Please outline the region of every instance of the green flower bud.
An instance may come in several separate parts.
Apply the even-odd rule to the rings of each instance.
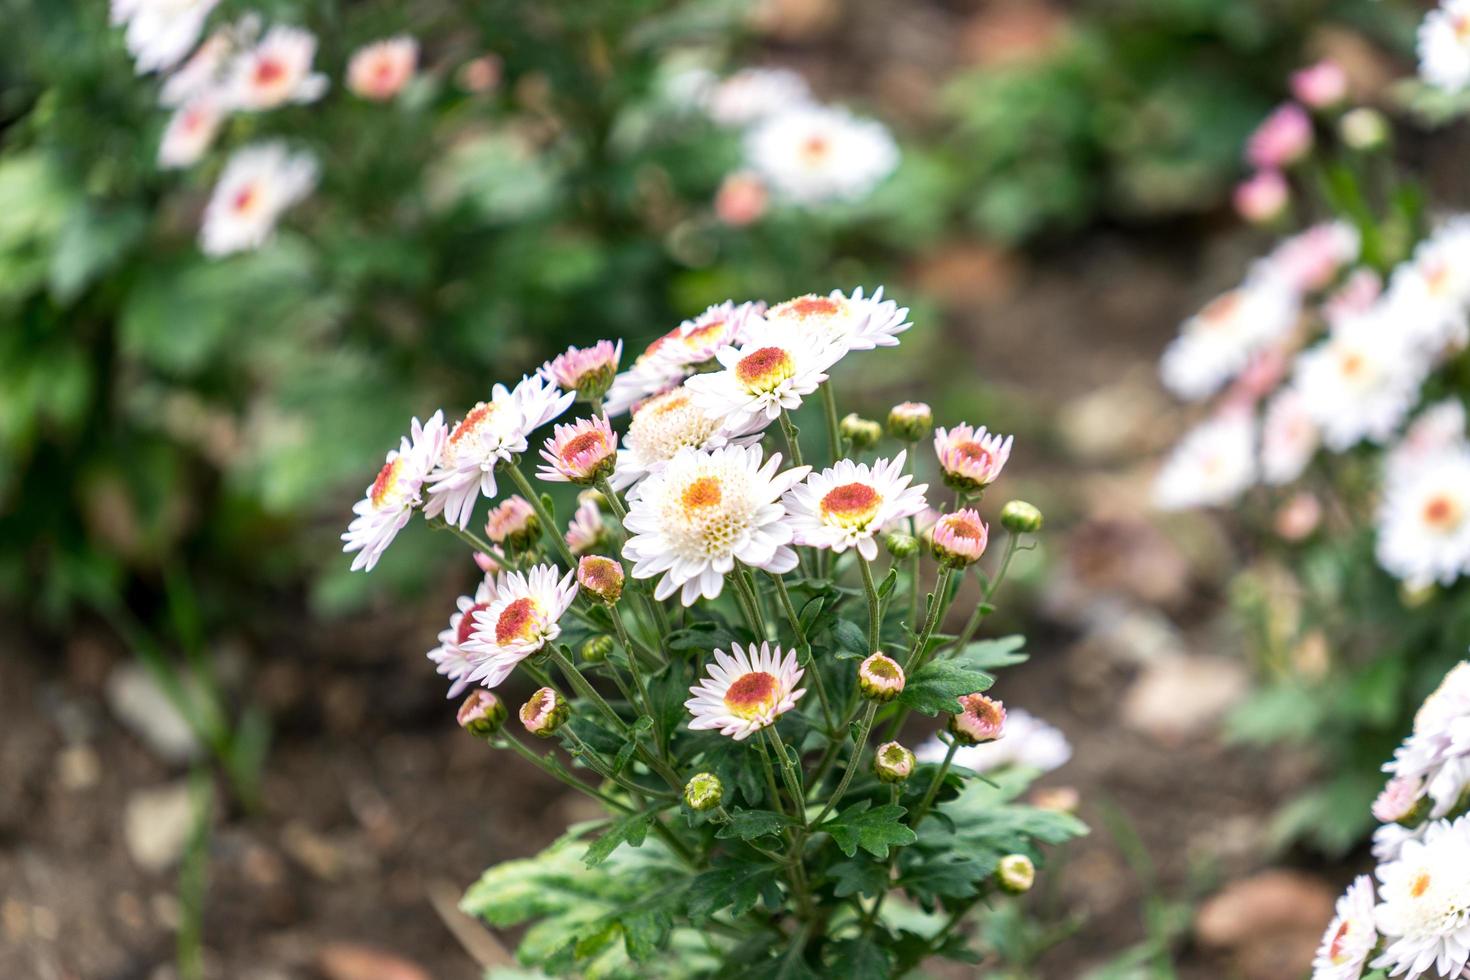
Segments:
[[[876,751],[873,764],[875,774],[880,781],[887,783],[901,783],[907,780],[913,772],[916,762],[914,753],[894,740],[879,746]]]
[[[882,540],[885,547],[894,558],[901,560],[909,558],[916,554],[920,546],[919,540],[913,536],[902,532],[890,532],[883,535]]]
[[[683,798],[690,809],[698,812],[710,810],[720,805],[723,797],[723,786],[717,775],[707,772],[701,772],[692,777],[684,787]]]
[[[1360,151],[1369,151],[1379,149],[1387,143],[1389,135],[1389,125],[1382,113],[1372,108],[1360,107],[1345,113],[1339,121],[1339,133],[1343,141],[1349,148]]]
[[[920,441],[928,435],[933,425],[933,414],[929,405],[921,402],[905,402],[894,406],[889,413],[887,421],[887,429],[893,437],[903,442],[912,443]]]
[[[1001,513],[1001,525],[1013,533],[1035,533],[1043,527],[1043,516],[1040,510],[1030,503],[1020,500],[1013,500],[1005,504]]]
[[[1019,894],[1029,891],[1034,883],[1036,870],[1034,864],[1027,856],[1020,854],[1010,854],[1000,860],[996,873],[997,881],[1003,891],[1013,894]]]
[[[613,637],[603,634],[590,637],[583,644],[580,650],[580,658],[587,663],[592,664],[604,662],[613,649],[615,644]]]
[[[457,715],[458,724],[469,733],[481,738],[490,738],[500,731],[508,715],[507,711],[502,702],[492,693],[482,688],[476,688],[470,692],[458,710]]]
[[[839,425],[839,430],[842,437],[850,441],[854,449],[866,449],[876,445],[882,435],[882,428],[877,422],[863,418],[854,413],[850,413],[842,419]]]
[[[881,652],[875,652],[859,664],[859,686],[862,696],[871,701],[886,702],[895,698],[903,691],[905,683],[904,672],[898,663]]]
[[[537,690],[520,709],[519,714],[521,722],[529,733],[538,737],[547,738],[554,734],[570,716],[570,708],[560,694],[551,688],[544,687]]]

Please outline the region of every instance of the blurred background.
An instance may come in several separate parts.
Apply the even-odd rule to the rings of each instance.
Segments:
[[[1149,512],[1150,476],[1184,422],[1156,382],[1156,356],[1183,318],[1229,284],[1268,241],[1231,210],[1245,136],[1286,95],[1289,72],[1324,57],[1346,69],[1357,102],[1388,107],[1392,80],[1412,70],[1413,29],[1423,8],[1382,0],[789,0],[388,2],[179,0],[165,24],[159,0],[0,0],[0,783],[0,977],[471,977],[506,955],[493,936],[453,911],[460,890],[488,863],[542,847],[581,807],[529,768],[490,769],[483,748],[461,734],[424,653],[476,569],[421,525],[409,528],[372,576],[351,575],[337,536],[408,416],[460,410],[571,344],[626,337],[625,366],[644,344],[712,304],[881,285],[915,320],[897,353],[840,373],[843,395],[875,419],[909,397],[1017,437],[1004,491],[1042,506],[1051,531],[1006,597],[996,632],[1028,631],[1034,660],[1008,674],[1005,696],[1064,729],[1076,754],[1047,784],[1078,789],[1093,836],[1068,848],[1033,904],[1046,929],[995,929],[986,939],[1013,977],[1290,977],[1303,971],[1340,887],[1362,863],[1358,828],[1307,840],[1279,806],[1318,771],[1313,752],[1243,743],[1227,720],[1252,696],[1252,662],[1225,583],[1246,554],[1227,521]],[[794,184],[771,146],[771,105],[797,101],[894,152],[892,162],[839,187]],[[219,50],[277,51],[287,78],[229,78],[246,108],[196,99],[187,73],[219,73]],[[1448,128],[1406,146],[1414,166],[1448,194],[1463,190],[1463,134]],[[270,196],[263,228],[228,225],[241,188]],[[357,60],[365,44],[402,35],[405,46]]]

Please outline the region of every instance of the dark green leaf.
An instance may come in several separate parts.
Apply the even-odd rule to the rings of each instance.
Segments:
[[[864,627],[848,619],[839,619],[833,624],[832,631],[834,642],[839,649],[860,654],[865,657],[873,651],[867,649],[867,635]]]
[[[749,911],[776,882],[779,869],[767,863],[731,863],[703,873],[696,877],[690,886],[687,909],[689,916],[697,921],[706,919],[711,915],[728,907],[731,915],[737,917]]]
[[[590,845],[584,857],[584,861],[589,868],[596,866],[606,859],[619,845],[626,843],[633,847],[641,846],[645,838],[653,818],[649,813],[636,813],[623,816],[614,822],[607,831]]]
[[[856,938],[842,941],[831,947],[832,957],[827,975],[847,980],[886,980],[893,975],[893,966],[889,954],[881,947],[866,938]]]
[[[731,820],[718,831],[717,836],[722,839],[734,839],[751,840],[777,833],[792,822],[787,817],[769,810],[739,810],[731,814]]]
[[[889,881],[888,864],[859,858],[832,864],[826,871],[835,884],[834,891],[835,896],[841,898],[856,894],[875,897],[887,888]]]
[[[958,709],[957,699],[963,695],[987,690],[995,681],[989,674],[957,662],[936,660],[926,664],[908,677],[904,690],[899,696],[898,701],[917,711],[931,716],[941,712],[952,712]]]
[[[985,670],[992,670],[1022,663],[1029,659],[1029,655],[1021,650],[1025,642],[1025,637],[1020,635],[1011,635],[1003,637],[972,642],[965,647],[954,659],[970,667]]]
[[[820,829],[827,831],[845,854],[852,858],[860,848],[881,859],[887,858],[891,845],[909,845],[917,839],[915,834],[900,821],[907,811],[901,805],[889,804],[870,810],[870,801],[864,800],[852,806],[823,824]]]
[[[890,568],[888,573],[879,585],[877,591],[879,598],[885,598],[892,593],[898,582],[899,576],[897,568]]]
[[[979,887],[995,870],[999,859],[991,854],[983,857],[962,856],[957,858],[935,856],[903,872],[898,882],[914,897],[927,904],[938,897],[965,898],[977,894]]]

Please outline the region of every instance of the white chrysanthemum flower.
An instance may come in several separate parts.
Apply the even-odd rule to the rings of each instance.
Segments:
[[[546,463],[537,469],[537,477],[549,482],[594,483],[612,473],[618,440],[605,415],[591,418],[578,419],[567,425],[556,425],[553,436],[545,440],[541,454]]]
[[[218,99],[230,57],[241,38],[252,37],[258,25],[252,17],[236,25],[212,32],[183,64],[165,78],[160,88],[159,103],[165,107],[176,108],[205,96]]]
[[[1153,490],[1155,505],[1165,510],[1180,510],[1198,507],[1223,505],[1232,501],[1252,485],[1257,476],[1255,423],[1249,412],[1242,411],[1224,411],[1194,428],[1183,437],[1164,464],[1155,481]]]
[[[1182,325],[1180,334],[1167,347],[1161,359],[1160,371],[1163,384],[1180,399],[1196,401],[1209,397],[1248,366],[1253,355],[1284,335],[1296,324],[1300,309],[1299,295],[1278,276],[1255,275],[1237,288],[1214,299]]]
[[[475,667],[475,657],[467,648],[474,629],[474,615],[490,606],[493,596],[489,578],[481,581],[473,596],[460,596],[456,601],[456,612],[452,614],[447,628],[438,634],[439,645],[427,653],[428,658],[436,664],[436,672],[452,681],[447,697],[453,700],[470,684],[469,678]]]
[[[1358,980],[1378,940],[1374,917],[1375,898],[1371,879],[1363,874],[1354,881],[1336,903],[1336,913],[1325,933],[1314,958],[1312,980]]]
[[[125,44],[139,74],[167,70],[178,64],[193,49],[201,34],[206,20],[220,0],[111,0],[111,22],[115,25],[126,24]]]
[[[165,168],[179,168],[191,166],[199,160],[210,147],[224,118],[224,113],[214,101],[206,97],[195,100],[177,109],[169,119],[161,139],[157,158],[159,166]]]
[[[903,472],[906,454],[902,451],[892,460],[878,460],[871,465],[844,459],[819,473],[814,472],[783,496],[796,544],[842,552],[855,547],[867,561],[875,560],[879,553],[875,536],[887,525],[924,511],[927,485],[909,486],[912,477]]]
[[[1393,334],[1394,324],[1381,303],[1367,313],[1340,318],[1324,341],[1299,355],[1294,372],[1296,386],[1321,429],[1324,444],[1333,451],[1343,452],[1364,439],[1381,444],[1388,440],[1415,403],[1428,365]]]
[[[1447,398],[1428,406],[1419,413],[1384,458],[1384,475],[1386,484],[1393,484],[1413,475],[1423,464],[1437,460],[1447,453],[1467,448],[1465,404],[1455,398]]]
[[[250,111],[268,110],[290,103],[308,103],[318,100],[325,92],[329,83],[326,76],[311,70],[318,42],[316,36],[305,29],[282,25],[270,27],[256,45],[236,56],[231,67],[227,84],[227,99],[230,107]]]
[[[811,102],[811,93],[808,84],[799,74],[788,69],[751,67],[740,70],[712,87],[706,98],[706,111],[717,124],[730,127],[744,127],[774,114]]]
[[[713,663],[707,665],[707,677],[690,689],[692,697],[684,704],[694,718],[688,723],[691,731],[718,729],[721,734],[739,741],[775,723],[779,716],[792,709],[806,691],[796,687],[805,672],[798,666],[795,652],[785,652],[764,642],[757,649],[753,644],[747,649],[736,643],[731,645],[731,654],[715,649]]]
[[[1358,257],[1360,249],[1360,234],[1351,223],[1343,221],[1331,221],[1314,225],[1282,241],[1259,265],[1255,274],[1274,277],[1299,294],[1313,293],[1326,288],[1335,280],[1340,270]]]
[[[318,169],[315,159],[306,152],[292,153],[281,141],[250,145],[238,150],[230,157],[205,209],[200,236],[201,249],[208,255],[217,256],[258,248],[272,237],[280,214],[309,194],[316,184]]]
[[[1426,976],[1445,978],[1461,976],[1470,960],[1470,816],[1452,822],[1440,821],[1429,825],[1422,840],[1404,841],[1397,860],[1378,866],[1379,902],[1375,910],[1376,924],[1387,946],[1371,965],[1410,980]]]
[[[1392,274],[1384,302],[1390,310],[1393,326],[1413,348],[1432,358],[1447,348],[1460,349],[1470,337],[1470,324],[1465,309],[1470,300],[1470,218],[1461,217],[1448,222],[1417,247],[1411,260],[1399,266]]]
[[[808,104],[792,106],[761,121],[745,135],[745,152],[749,164],[779,196],[797,205],[810,205],[836,200],[854,201],[864,197],[899,165],[899,149],[888,129],[875,120],[859,118],[843,108]]]
[[[1046,772],[1059,768],[1071,759],[1071,745],[1060,730],[1021,708],[1011,708],[1006,711],[1004,734],[997,740],[958,748],[955,753],[954,764],[978,773],[983,773],[1010,766]],[[931,738],[914,751],[920,762],[941,762],[949,748],[937,738]]]
[[[1421,463],[1412,474],[1390,483],[1378,511],[1376,556],[1380,566],[1414,588],[1437,583],[1447,586],[1470,570],[1470,452],[1459,450],[1444,454],[1437,461]]]
[[[808,294],[790,299],[766,310],[765,319],[772,334],[779,336],[795,332],[830,343],[845,352],[895,346],[900,344],[896,336],[913,326],[908,319],[909,310],[890,299],[884,300],[884,287],[879,286],[870,297],[865,297],[862,287],[855,288],[850,296],[836,289],[826,296]]]
[[[793,535],[779,497],[808,474],[810,468],[804,466],[777,473],[782,457],[776,453],[762,465],[762,448],[728,446],[706,453],[684,449],[660,471],[645,478],[631,503],[624,527],[630,535],[622,554],[635,562],[631,575],[642,580],[662,575],[654,593],[660,601],[680,591],[682,604],[689,607],[700,595],[712,600],[722,592],[724,576],[733,570],[735,561],[777,573],[789,572],[798,562],[790,543]]]
[[[1261,435],[1261,478],[1266,484],[1283,485],[1295,480],[1304,472],[1320,444],[1318,428],[1301,394],[1295,388],[1285,387],[1271,399],[1264,412]]]
[[[391,99],[411,80],[417,67],[418,53],[418,42],[410,36],[400,35],[366,45],[354,52],[348,64],[347,85],[350,91],[362,98],[377,101]]]
[[[1386,863],[1397,859],[1405,842],[1409,840],[1421,840],[1429,824],[1426,823],[1414,828],[1407,828],[1397,824],[1386,824],[1377,828],[1373,834],[1371,851],[1375,860],[1379,863]]]
[[[1429,85],[1455,93],[1470,84],[1470,0],[1443,0],[1439,7],[1426,15],[1418,30],[1416,46],[1419,60],[1418,72],[1421,79]]]
[[[471,636],[465,647],[476,664],[468,679],[493,689],[505,681],[516,665],[560,636],[559,620],[572,603],[578,590],[574,572],[568,572],[559,579],[557,567],[543,564],[531,567],[527,572],[506,572],[489,584],[489,605],[474,613]]]
[[[675,388],[698,367],[710,362],[722,347],[741,344],[752,324],[760,322],[764,304],[749,302],[737,305],[732,300],[711,306],[697,317],[683,322],[648,345],[628,370],[617,375],[605,397],[605,409],[610,417],[619,415],[653,396]]]
[[[724,370],[696,375],[685,382],[684,387],[693,394],[696,403],[710,415],[723,421],[732,428],[743,429],[763,420],[767,425],[784,411],[793,411],[828,378],[827,370],[841,358],[843,350],[812,337],[783,335],[773,330],[756,331],[741,347],[726,346],[715,355]]]
[[[425,424],[413,418],[409,436],[403,438],[398,449],[389,452],[385,463],[363,499],[353,506],[355,516],[342,536],[345,553],[357,552],[350,568],[371,570],[399,531],[407,524],[414,509],[422,504],[422,489],[447,437],[442,412],[436,412]]]
[[[614,472],[609,482],[618,490],[631,486],[648,474],[658,471],[671,459],[684,449],[709,451],[731,443],[742,445],[758,439],[766,423],[764,416],[742,429],[730,429],[723,420],[712,417],[695,400],[693,393],[681,385],[673,390],[656,395],[641,403],[634,412],[618,452]]]
[[[1414,735],[1435,735],[1448,734],[1448,729],[1462,718],[1470,717],[1470,663],[1462,662],[1449,671],[1434,692],[1427,697],[1415,716],[1413,729]]]
[[[516,455],[527,451],[529,435],[537,428],[566,411],[575,398],[574,392],[563,393],[537,375],[527,375],[511,390],[500,384],[493,386],[491,401],[479,403],[455,425],[445,444],[442,458],[431,476],[430,497],[425,513],[431,517],[443,514],[446,521],[462,528],[467,526],[478,497],[493,498],[497,493],[496,468]]]

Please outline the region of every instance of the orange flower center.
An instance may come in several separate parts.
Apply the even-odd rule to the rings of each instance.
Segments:
[[[1463,516],[1462,509],[1456,500],[1445,494],[1440,494],[1430,499],[1423,508],[1423,521],[1436,530],[1447,531],[1452,530],[1459,525]]]
[[[236,192],[231,202],[232,209],[239,214],[243,214],[252,209],[259,199],[258,189],[256,184],[247,184]]]
[[[743,675],[731,684],[724,697],[725,705],[735,716],[745,720],[753,719],[774,705],[778,687],[776,676],[766,672],[757,671]]]
[[[802,144],[800,153],[804,161],[809,165],[817,165],[824,161],[830,152],[830,143],[827,138],[819,135],[814,135],[808,137]]]
[[[1335,933],[1329,947],[1329,957],[1334,965],[1340,965],[1348,959],[1344,944],[1350,932],[1350,925],[1349,921],[1343,921]]]
[[[956,537],[969,540],[978,540],[984,535],[981,527],[975,522],[963,518],[951,520],[948,524],[949,529]]]
[[[494,402],[477,404],[454,428],[446,441],[446,449],[454,447],[474,434],[496,414],[497,406]]]
[[[975,463],[983,467],[990,465],[994,457],[992,453],[980,443],[971,441],[962,443],[956,447],[956,453],[969,462]]]
[[[1409,890],[1410,895],[1415,898],[1422,897],[1427,891],[1431,883],[1430,875],[1426,872],[1420,872],[1413,881]]]
[[[532,597],[522,597],[511,602],[501,613],[495,625],[495,635],[497,643],[505,644],[515,640],[529,639],[537,625],[539,617],[539,607]]]
[[[681,499],[686,510],[691,510],[714,506],[720,503],[723,495],[719,481],[713,477],[700,477],[691,482],[684,490]]]
[[[561,449],[561,459],[565,462],[571,462],[577,455],[590,450],[606,448],[606,439],[602,432],[594,429],[582,433],[567,442]]]
[[[373,483],[370,493],[370,498],[375,507],[383,507],[387,501],[397,493],[398,487],[398,479],[402,469],[403,461],[401,457],[397,457],[383,466]]]
[[[813,294],[796,298],[781,304],[771,311],[773,316],[790,316],[800,319],[811,317],[823,318],[836,316],[841,310],[839,303],[831,298]]]
[[[735,368],[737,378],[752,393],[770,392],[795,374],[795,366],[789,354],[782,347],[763,347],[740,359]]]
[[[871,486],[855,482],[836,487],[827,493],[820,502],[820,511],[824,517],[847,526],[863,526],[874,518],[883,499]]]
[[[461,619],[456,634],[456,643],[461,646],[468,642],[473,634],[475,626],[475,614],[489,607],[487,603],[476,603],[466,610]]]
[[[722,320],[714,320],[709,323],[692,328],[687,334],[680,338],[686,347],[697,348],[706,344],[710,338],[718,338],[725,331],[726,323]]]
[[[286,77],[286,71],[284,65],[276,59],[268,57],[263,57],[257,61],[254,69],[253,80],[256,85],[264,87],[270,86],[278,83]]]
[[[1339,368],[1344,377],[1351,379],[1362,374],[1367,366],[1366,361],[1362,354],[1354,351],[1343,354],[1339,360]]]

